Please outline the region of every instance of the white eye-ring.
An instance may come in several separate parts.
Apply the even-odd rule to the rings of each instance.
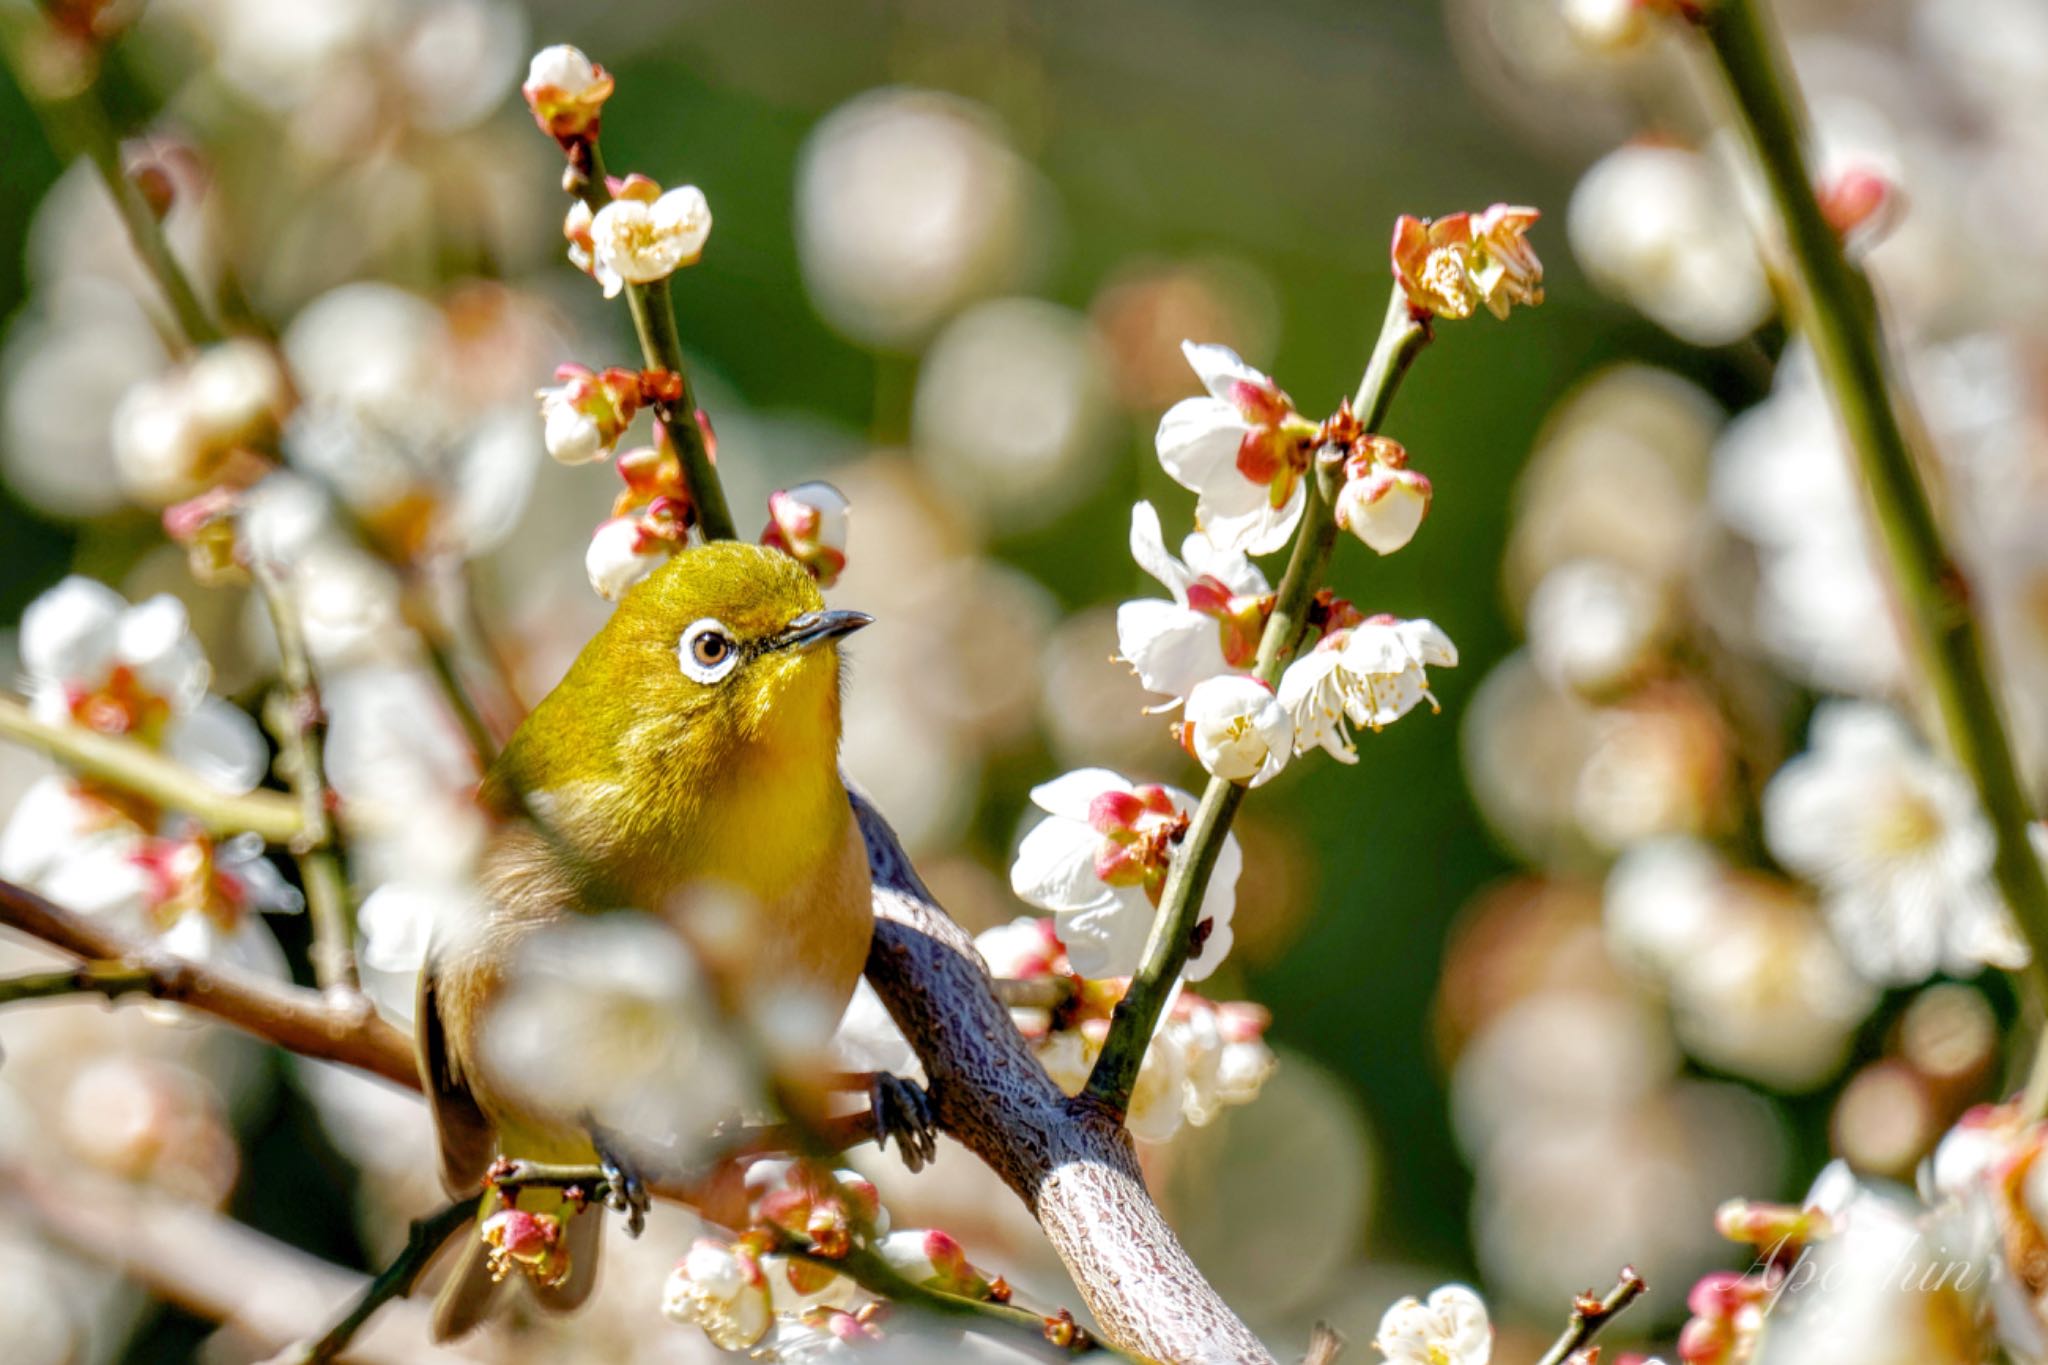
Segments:
[[[719,682],[733,670],[739,660],[739,648],[728,629],[716,618],[702,618],[688,626],[682,634],[678,648],[678,657],[683,673],[700,683],[711,684]]]

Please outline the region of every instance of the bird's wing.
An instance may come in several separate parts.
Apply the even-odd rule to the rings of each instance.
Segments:
[[[442,1183],[454,1195],[477,1189],[495,1157],[497,1144],[495,1129],[481,1109],[462,1072],[460,1060],[449,1047],[440,1009],[443,984],[439,961],[431,952],[420,973],[416,1006],[418,1062],[440,1148]]]

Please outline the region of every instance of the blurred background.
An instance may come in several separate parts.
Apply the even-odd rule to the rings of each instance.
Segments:
[[[1892,694],[1891,627],[1823,417],[1778,324],[1707,88],[1680,52],[1591,53],[1546,0],[1013,3],[506,3],[502,0],[157,0],[134,14],[105,75],[117,116],[179,190],[166,227],[195,272],[325,387],[313,398],[371,409],[440,462],[416,480],[470,560],[477,604],[526,698],[542,694],[609,609],[582,581],[582,547],[616,491],[608,476],[547,461],[529,397],[559,362],[632,363],[629,322],[563,260],[558,152],[534,130],[515,89],[535,46],[576,42],[618,78],[603,124],[608,168],[702,187],[717,217],[704,261],[673,284],[686,349],[744,530],[771,489],[822,476],[852,498],[851,566],[831,597],[881,618],[856,646],[846,755],[955,915],[977,931],[1021,914],[1005,878],[1033,784],[1077,765],[1196,785],[1114,653],[1114,603],[1156,591],[1127,553],[1129,504],[1143,496],[1184,527],[1193,505],[1152,456],[1158,414],[1195,388],[1179,340],[1228,343],[1318,415],[1354,388],[1383,311],[1394,217],[1534,204],[1549,296],[1541,309],[1440,327],[1388,425],[1436,487],[1431,519],[1399,556],[1341,547],[1334,583],[1365,609],[1436,620],[1462,657],[1430,680],[1444,709],[1362,738],[1359,768],[1303,760],[1246,804],[1235,953],[1205,993],[1266,1003],[1279,1067],[1258,1100],[1146,1154],[1163,1201],[1226,1296],[1284,1353],[1326,1317],[1363,1346],[1387,1301],[1448,1278],[1483,1278],[1510,1342],[1547,1340],[1576,1292],[1635,1260],[1654,1288],[1632,1329],[1671,1331],[1692,1277],[1732,1258],[1710,1229],[1720,1198],[1795,1195],[1832,1149],[1903,1175],[1962,1105],[1995,1087],[2002,981],[1884,992],[1841,964],[1807,892],[1769,868],[1756,799],[1820,693]],[[1871,257],[1933,389],[1938,433],[2007,498],[2038,485],[2044,234],[2041,201],[2048,20],[2025,0],[1780,4],[1831,136],[1906,186],[1907,219]],[[252,701],[268,673],[264,632],[239,591],[196,586],[108,435],[116,398],[166,366],[99,183],[55,154],[13,81],[0,86],[0,622],[70,571],[186,600],[224,696]],[[66,1003],[0,1018],[0,1125],[91,1135],[180,1113],[206,1141],[149,1137],[151,1158],[120,1174],[169,1184],[295,1249],[369,1266],[431,1189],[416,1113],[231,1040]],[[16,1209],[0,1257],[54,1285],[48,1360],[236,1358],[205,1321]],[[884,1195],[959,1233],[978,1261],[1062,1293],[1033,1228],[957,1156]],[[1677,873],[1704,858],[1765,869],[1715,882],[1741,952],[1709,984],[1665,980]],[[2006,507],[1994,544],[2007,658],[2041,645],[2048,589],[2023,515]],[[1609,865],[1654,843],[1646,930],[1616,929]],[[0,748],[0,809],[45,769]],[[2017,725],[2040,754],[2039,688],[2016,691]],[[648,1359],[702,1347],[650,1318]],[[351,731],[367,749],[407,742],[387,714]],[[304,925],[272,921],[304,980]],[[1727,418],[1768,400],[1772,422],[1727,429]],[[381,515],[419,515],[414,501],[375,492]]]

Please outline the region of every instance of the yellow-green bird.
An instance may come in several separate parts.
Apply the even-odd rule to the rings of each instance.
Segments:
[[[808,571],[780,550],[733,542],[688,549],[628,593],[558,686],[530,713],[487,774],[481,798],[501,820],[482,861],[483,922],[435,941],[419,982],[418,1047],[441,1153],[443,1179],[453,1194],[476,1190],[496,1157],[588,1165],[600,1156],[584,1116],[541,1110],[489,1074],[480,1033],[513,959],[527,937],[567,918],[627,905],[662,914],[695,884],[736,889],[753,916],[750,950],[724,987],[756,1002],[790,990],[843,1007],[861,975],[873,927],[867,858],[838,768],[841,672],[837,641],[872,619],[859,612],[828,610]],[[483,1241],[473,1236],[434,1310],[436,1339],[457,1337],[483,1320],[495,1288]],[[591,1213],[569,1220],[567,1279],[535,1290],[542,1306],[567,1311],[588,1297],[595,1272],[602,1218]]]

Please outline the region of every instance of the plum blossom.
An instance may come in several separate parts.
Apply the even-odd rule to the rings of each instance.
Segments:
[[[1427,513],[1433,493],[1429,479],[1408,467],[1407,452],[1397,443],[1384,437],[1369,436],[1345,463],[1345,480],[1334,505],[1335,522],[1383,557],[1405,546],[1413,537]]]
[[[1994,851],[1994,838],[1964,777],[1920,747],[1897,714],[1876,703],[1840,701],[1823,704],[1811,722],[1808,751],[1786,763],[1771,781],[1762,800],[1765,839],[1774,857],[1821,888],[1823,910],[1852,965],[1877,984],[1912,982],[1944,970],[1967,974],[1987,965],[2017,967],[2028,961],[2027,950],[1989,878]]]
[[[652,181],[637,175],[626,178],[615,192],[616,197],[593,215],[589,225],[593,272],[608,298],[617,296],[625,283],[646,284],[663,279],[699,259],[712,226],[712,215],[703,192],[693,185],[664,192]]]
[[[1484,1302],[1471,1289],[1455,1284],[1434,1289],[1426,1303],[1410,1295],[1392,1305],[1383,1316],[1373,1344],[1391,1365],[1488,1365],[1491,1355],[1493,1333]]]
[[[536,391],[543,423],[543,440],[548,453],[561,464],[579,465],[608,457],[641,405],[652,397],[681,392],[676,377],[655,371],[644,375],[616,367],[597,372],[579,364],[564,364],[556,370],[557,385]]]
[[[1532,208],[1496,204],[1479,213],[1458,213],[1428,221],[1403,214],[1397,221],[1391,251],[1394,272],[1414,309],[1441,317],[1463,320],[1483,305],[1498,318],[1506,319],[1513,304],[1533,306],[1543,302],[1542,266],[1525,237],[1540,215]]]
[[[1181,400],[1163,416],[1155,440],[1161,465],[1176,482],[1198,494],[1196,523],[1219,551],[1265,555],[1284,545],[1300,519],[1306,496],[1302,480],[1310,465],[1317,425],[1301,416],[1275,382],[1224,346],[1183,342],[1183,351],[1209,395]]]
[[[772,493],[768,499],[769,521],[761,536],[761,543],[782,549],[805,565],[824,588],[832,586],[846,565],[849,501],[841,491],[828,482],[814,481]]]
[[[1185,747],[1210,775],[1254,787],[1265,784],[1283,768],[1293,752],[1294,729],[1292,720],[1278,702],[1272,689],[1256,678],[1228,674],[1203,680],[1189,695],[1181,731]]]
[[[1377,616],[1326,635],[1315,648],[1290,663],[1278,687],[1278,702],[1293,718],[1297,754],[1319,745],[1342,763],[1356,762],[1356,752],[1347,723],[1377,729],[1399,719],[1424,700],[1437,707],[1428,689],[1427,668],[1456,666],[1457,650],[1441,629],[1428,620],[1398,620],[1389,616]]]
[[[628,589],[655,571],[683,546],[687,533],[687,506],[672,498],[661,497],[632,514],[616,516],[599,524],[585,553],[586,573],[593,589],[606,600],[616,602]]]
[[[1187,793],[1160,785],[1137,786],[1107,769],[1081,769],[1032,789],[1032,801],[1048,815],[1025,835],[1011,870],[1011,889],[1027,903],[1053,912],[1074,970],[1089,978],[1130,975],[1138,967],[1175,846],[1183,836],[1196,803]],[[1232,941],[1230,922],[1243,857],[1234,837],[1226,834],[1200,908],[1197,940],[1184,973],[1190,982],[1206,977],[1228,952]]]
[[[728,1351],[742,1350],[757,1344],[768,1332],[773,1319],[768,1285],[756,1255],[744,1241],[727,1244],[700,1237],[663,1284],[662,1312],[673,1321],[699,1326],[715,1346]]]
[[[1180,703],[1199,682],[1252,665],[1272,599],[1266,576],[1241,551],[1220,549],[1200,530],[1184,539],[1180,559],[1166,551],[1159,515],[1148,501],[1133,506],[1130,545],[1134,560],[1171,592],[1172,600],[1138,599],[1122,603],[1116,612],[1120,657],[1131,665],[1146,689],[1172,698],[1161,710]]]
[[[1185,1124],[1201,1127],[1211,1123],[1224,1109],[1252,1102],[1275,1067],[1275,1057],[1262,1038],[1271,1018],[1263,1007],[1247,1002],[1214,1002],[1183,988],[1174,994],[1142,1062],[1127,1122],[1134,1136],[1151,1143],[1168,1141]],[[1043,1008],[1013,1007],[1011,1017],[1055,1083],[1071,1094],[1081,1091],[1106,1037],[1110,1018],[1128,983],[1118,980],[1087,980],[1076,975],[1051,919],[1027,916],[982,932],[974,942],[994,976],[1024,980],[1060,978],[1073,985],[1072,999],[1056,1014]]]
[[[532,58],[521,91],[539,126],[553,137],[565,142],[594,136],[598,131],[602,107],[614,90],[614,79],[577,47],[559,43],[540,50]]]

